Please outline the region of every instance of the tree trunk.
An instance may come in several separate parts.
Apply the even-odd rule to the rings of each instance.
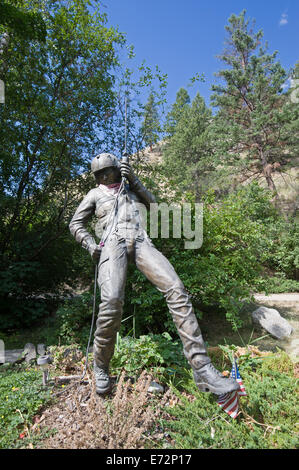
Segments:
[[[276,187],[274,181],[272,177],[272,164],[269,164],[262,148],[259,149],[260,154],[260,158],[263,170],[263,174],[266,180],[268,186],[275,194],[276,192],[275,198],[278,198],[278,195]]]

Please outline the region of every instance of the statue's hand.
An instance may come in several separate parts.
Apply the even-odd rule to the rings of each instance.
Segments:
[[[88,250],[93,260],[95,261],[99,260],[101,253],[101,247],[94,243],[90,245],[89,244]]]
[[[121,176],[128,179],[128,181],[129,181],[134,178],[134,174],[132,168],[130,164],[126,162],[121,162],[120,167]]]

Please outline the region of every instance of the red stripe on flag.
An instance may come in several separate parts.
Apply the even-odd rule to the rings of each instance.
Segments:
[[[237,392],[233,392],[230,394],[228,394],[218,401],[219,406],[233,418],[237,417],[238,407],[238,394]]]
[[[238,398],[236,395],[236,402],[234,406],[228,410],[227,411],[228,414],[234,418],[237,416],[238,410]]]
[[[233,401],[234,401],[237,395],[236,396],[236,392],[234,392],[231,396],[229,400],[225,403],[225,407],[228,408]]]

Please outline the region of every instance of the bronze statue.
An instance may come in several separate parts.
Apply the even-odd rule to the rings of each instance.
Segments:
[[[135,204],[141,201],[147,208],[155,201],[154,197],[142,184],[133,171],[129,163],[121,162],[113,155],[105,153],[96,156],[92,161],[91,168],[98,186],[86,195],[76,211],[69,226],[73,236],[88,251],[98,264],[98,283],[101,293],[101,300],[94,339],[94,370],[97,394],[104,394],[110,391],[109,364],[114,352],[116,338],[121,322],[127,269],[128,263],[133,263],[159,291],[163,293],[182,342],[184,353],[193,371],[194,379],[200,391],[211,392],[218,395],[239,389],[239,385],[234,379],[225,377],[213,366],[207,352],[203,339],[188,293],[173,267],[163,254],[156,249],[140,222],[140,216]],[[86,223],[94,213],[98,219],[96,233],[103,240],[100,247],[86,228]],[[117,200],[117,217],[110,218]],[[122,178],[126,178],[129,184],[126,188],[122,183]]]

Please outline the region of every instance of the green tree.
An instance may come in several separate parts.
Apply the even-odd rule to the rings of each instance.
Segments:
[[[106,146],[117,155],[121,155],[125,146],[125,133],[126,135],[126,145],[127,153],[133,157],[131,161],[137,173],[140,173],[141,167],[145,163],[143,159],[143,152],[145,144],[145,135],[146,131],[150,134],[149,127],[149,120],[147,120],[148,125],[146,130],[144,125],[145,111],[146,104],[142,98],[147,95],[147,90],[150,89],[154,97],[154,106],[156,116],[162,116],[164,111],[165,98],[167,83],[167,75],[162,73],[158,66],[151,68],[145,65],[144,61],[140,64],[134,61],[135,56],[132,49],[130,48],[128,59],[132,61],[129,67],[121,67],[118,74],[114,88],[114,106],[109,114],[109,127],[105,141]],[[154,125],[156,129],[156,134],[152,133],[151,139],[157,139],[158,133],[158,121]]]
[[[5,1],[1,0],[0,5],[0,24],[6,28],[6,32],[17,35],[20,39],[24,39],[44,41],[46,36],[46,26],[44,21],[40,12],[36,11],[25,11],[27,10],[29,3],[23,0],[10,0]]]
[[[298,105],[299,101],[299,60],[295,65],[290,74],[290,87],[286,94],[290,102],[294,105]]]
[[[4,64],[3,79],[6,85],[5,104],[0,106],[0,138],[1,142],[0,165],[0,203],[1,221],[0,244],[1,248],[0,269],[1,286],[0,291],[1,302],[8,315],[13,307],[13,299],[49,289],[73,276],[72,253],[75,249],[68,232],[68,222],[81,195],[90,186],[88,178],[77,178],[80,174],[88,169],[91,157],[105,141],[105,133],[109,124],[106,115],[115,99],[113,88],[118,65],[116,48],[124,43],[123,36],[113,28],[106,26],[106,18],[94,4],[87,0],[74,0],[66,2],[48,0],[43,3],[43,17],[48,33],[45,43],[11,37],[8,48],[0,58],[0,67]],[[19,303],[18,311],[23,305]]]
[[[254,32],[249,20],[245,19],[245,10],[237,16],[234,14],[229,18],[226,30],[228,34],[227,41],[227,48],[220,56],[226,67],[217,73],[222,83],[213,86],[212,105],[218,108],[218,113],[214,120],[214,140],[219,159],[219,167],[229,165],[232,171],[236,172],[239,178],[243,180],[251,177],[264,178],[269,188],[275,193],[276,187],[273,178],[273,172],[281,170],[284,165],[292,165],[293,158],[298,152],[298,142],[295,131],[298,126],[298,107],[292,106],[286,96],[282,93],[287,74],[276,58],[277,52],[271,54],[267,53],[267,43],[263,48],[262,43],[263,31]]]
[[[146,146],[150,146],[151,151],[152,150],[152,146],[158,141],[161,130],[158,111],[157,106],[155,102],[155,97],[153,91],[152,91],[149,96],[148,100],[144,107],[144,118],[141,127],[141,131],[143,135],[143,139]]]
[[[190,97],[186,89],[182,88],[177,92],[175,103],[172,105],[171,109],[167,115],[165,124],[164,129],[167,135],[171,136],[174,134],[176,126],[181,117],[183,111],[190,106],[190,101],[191,103]]]
[[[212,113],[207,107],[203,98],[197,93],[190,107],[185,99],[174,104],[178,105],[172,110],[176,111],[172,115],[176,122],[173,134],[167,140],[164,153],[164,162],[166,174],[172,174],[171,178],[175,184],[182,191],[188,191],[195,194],[196,200],[200,199],[204,191],[207,189],[208,175],[214,168],[213,162],[211,158],[211,141],[209,135],[209,127],[212,117]]]

